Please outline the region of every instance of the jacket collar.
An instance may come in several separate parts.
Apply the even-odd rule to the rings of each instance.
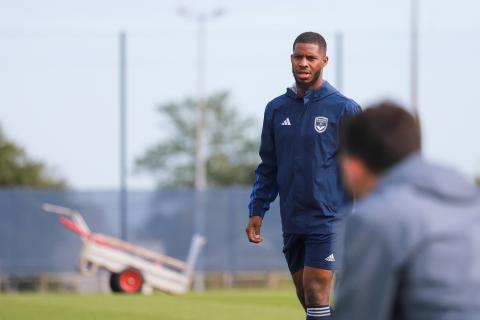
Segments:
[[[407,156],[407,157],[391,168],[387,170],[385,174],[381,177],[377,186],[376,189],[380,189],[387,185],[393,184],[399,182],[403,182],[410,179],[411,172],[424,166],[425,164],[419,151]]]
[[[287,95],[292,98],[297,99],[302,99],[306,101],[311,100],[318,100],[325,97],[337,92],[337,91],[329,82],[325,80],[320,87],[312,90],[308,90],[305,95],[306,96],[302,97],[297,96],[297,90],[295,84],[291,87],[287,88]]]
[[[423,159],[418,151],[403,160],[385,173],[380,179],[375,189],[377,192],[392,185],[406,183],[422,191],[443,199],[448,199],[452,201],[470,201],[476,199],[480,196],[479,190],[470,183],[460,174],[454,170],[433,164]]]

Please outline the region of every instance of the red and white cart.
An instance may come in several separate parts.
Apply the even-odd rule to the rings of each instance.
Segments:
[[[147,294],[151,293],[154,289],[175,294],[184,294],[189,290],[193,277],[195,264],[201,249],[205,242],[203,237],[194,234],[186,262],[169,257],[148,249],[107,235],[91,232],[88,226],[80,213],[72,209],[51,204],[43,204],[43,210],[61,215],[58,221],[63,225],[80,236],[83,242],[83,246],[80,256],[80,269],[81,273],[88,276],[96,273],[99,268],[104,268],[110,272],[110,286],[113,292],[121,292],[132,293],[141,292]]]

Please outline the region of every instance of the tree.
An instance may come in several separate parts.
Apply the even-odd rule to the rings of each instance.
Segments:
[[[52,177],[52,173],[44,163],[30,159],[24,150],[13,142],[8,139],[0,127],[0,187],[21,187],[44,188],[62,189],[66,187],[66,182],[61,179]]]
[[[207,183],[212,186],[249,185],[254,182],[254,171],[258,161],[258,138],[251,135],[257,130],[252,130],[256,123],[251,117],[240,117],[235,107],[229,104],[228,93],[224,92],[210,96],[206,101],[207,171]],[[171,102],[159,106],[158,110],[164,120],[163,131],[171,133],[157,144],[146,151],[144,155],[137,159],[136,163],[139,170],[155,174],[160,187],[192,187],[194,183],[195,129],[195,112],[196,100],[187,98],[180,102]]]

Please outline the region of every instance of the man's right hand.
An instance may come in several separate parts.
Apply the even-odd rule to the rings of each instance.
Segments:
[[[246,233],[249,241],[257,244],[263,241],[262,236],[261,238],[260,231],[261,227],[263,218],[259,216],[253,216],[249,218],[249,221],[246,229]]]

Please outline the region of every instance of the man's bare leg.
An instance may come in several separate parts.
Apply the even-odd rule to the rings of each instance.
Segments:
[[[303,272],[303,278],[304,300],[305,306],[307,313],[307,320],[314,319],[323,320],[330,319],[331,312],[329,303],[331,286],[334,272],[330,270],[308,267],[304,267]]]
[[[304,288],[303,269],[303,268],[298,271],[292,274],[292,279],[294,283],[296,289],[296,293],[298,298],[304,309],[306,309]]]

